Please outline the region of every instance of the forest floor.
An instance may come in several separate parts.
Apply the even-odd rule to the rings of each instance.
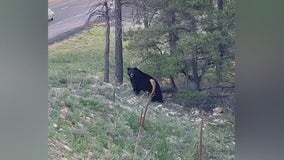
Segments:
[[[96,27],[88,31],[85,31],[73,37],[58,43],[49,46],[49,86],[48,101],[49,105],[48,148],[48,159],[64,159],[68,160],[72,159],[76,160],[107,159],[123,160],[134,159],[134,149],[139,128],[138,121],[141,110],[146,104],[147,98],[143,96],[138,96],[134,95],[129,81],[125,72],[123,85],[117,86],[111,84],[102,82],[103,70],[103,65],[104,31],[102,27]],[[191,160],[196,159],[197,153],[197,147],[199,142],[200,114],[196,109],[186,110],[182,106],[169,102],[163,104],[151,103],[149,106],[144,126],[141,133],[140,142],[136,151],[137,155],[136,159],[185,160]],[[203,135],[203,154],[205,159],[220,160],[230,160],[234,159],[235,146],[235,125],[234,116],[227,112],[218,115],[206,114],[204,118]],[[112,46],[110,55],[110,79],[113,79],[114,57],[114,51]],[[130,55],[125,49],[124,56],[125,65],[132,60]],[[113,40],[110,45],[114,46]]]

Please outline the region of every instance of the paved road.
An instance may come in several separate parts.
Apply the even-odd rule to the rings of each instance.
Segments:
[[[95,0],[55,0],[53,1],[49,1],[49,8],[53,10],[55,12],[55,16],[53,21],[49,21],[48,24],[48,39],[49,43],[53,43],[52,42],[64,37],[71,33],[71,31],[76,30],[78,30],[78,28],[82,28],[85,22],[88,17],[87,13],[90,7],[91,6],[97,1]]]
[[[55,16],[53,21],[49,21],[48,24],[48,43],[51,44],[57,41],[59,41],[69,36],[71,36],[75,33],[79,32],[85,29],[84,24],[88,17],[88,12],[91,6],[92,6],[100,0],[49,0],[49,8],[55,12]],[[123,6],[122,11],[122,15],[124,22],[132,16],[132,9],[126,6]],[[95,15],[91,20],[92,21],[96,20],[95,19]]]

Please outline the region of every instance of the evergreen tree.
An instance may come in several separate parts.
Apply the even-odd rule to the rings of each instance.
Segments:
[[[137,11],[136,22],[143,22],[141,27],[131,30],[126,33],[126,38],[129,42],[127,48],[137,59],[136,64],[142,64],[144,68],[156,75],[163,76],[176,75],[179,71],[185,74],[189,83],[194,84],[194,89],[199,91],[216,86],[224,82],[234,83],[234,69],[235,59],[234,52],[235,24],[235,0],[211,0],[207,1],[195,0],[145,0],[141,1],[135,0],[131,0],[131,3],[136,5]]]

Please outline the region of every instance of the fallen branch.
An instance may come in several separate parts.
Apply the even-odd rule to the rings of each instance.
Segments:
[[[205,150],[205,148],[203,144],[203,135],[204,119],[204,111],[201,111],[201,118],[199,132],[199,140],[197,148],[197,159],[199,160],[203,160],[205,155],[204,156]]]
[[[145,108],[145,110],[142,108],[138,122],[139,126],[138,134],[136,140],[135,146],[134,149],[133,160],[135,160],[137,157],[137,153],[140,141],[141,141],[142,129],[144,125],[146,115],[148,108],[149,105],[155,92],[154,93],[156,86],[156,84],[154,80],[150,79],[150,82],[152,86],[152,92],[151,92],[149,97],[148,98]]]

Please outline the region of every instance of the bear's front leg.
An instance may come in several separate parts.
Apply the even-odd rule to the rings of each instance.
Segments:
[[[136,89],[134,89],[134,92],[137,96],[140,92],[140,91]]]

